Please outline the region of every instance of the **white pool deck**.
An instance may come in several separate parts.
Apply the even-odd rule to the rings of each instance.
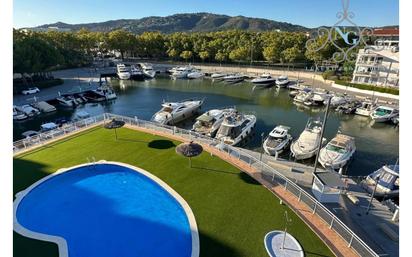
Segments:
[[[57,175],[73,170],[77,168],[101,164],[111,164],[125,167],[140,173],[149,178],[155,182],[175,198],[185,211],[188,219],[191,232],[192,250],[191,257],[198,257],[200,253],[200,247],[198,230],[196,221],[193,213],[187,202],[173,189],[160,179],[149,172],[140,168],[124,163],[101,160],[95,163],[87,163],[74,166],[67,168],[62,168],[51,174],[39,180],[24,190],[17,193],[16,198],[13,204],[13,227],[15,232],[29,238],[56,243],[58,246],[59,257],[69,257],[67,242],[63,237],[56,236],[40,233],[27,229],[18,222],[17,217],[17,210],[20,203],[25,196],[32,190],[39,185]]]

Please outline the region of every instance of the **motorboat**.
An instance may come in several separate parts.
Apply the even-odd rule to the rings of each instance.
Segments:
[[[328,142],[326,146],[321,149],[318,160],[321,165],[325,168],[329,168],[335,170],[339,169],[346,165],[356,151],[355,140],[353,137],[338,133],[330,142]]]
[[[216,81],[223,80],[224,76],[225,77],[229,75],[225,73],[213,73],[211,76],[212,79]]]
[[[294,98],[294,102],[299,103],[304,103],[311,100],[313,96],[313,93],[311,89],[310,88],[306,88],[299,92]]]
[[[75,117],[74,116],[73,121],[78,121],[83,120],[89,118],[90,118],[91,114],[90,116],[90,113],[87,112],[82,110],[83,111],[80,111],[76,112]]]
[[[143,70],[141,68],[134,66],[136,65],[131,65],[130,70],[130,78],[134,80],[144,80],[145,76],[144,77]]]
[[[391,121],[391,119],[398,116],[399,114],[399,110],[395,108],[387,106],[379,106],[371,113],[370,117],[376,122],[387,122]]]
[[[276,84],[276,78],[272,77],[270,74],[266,73],[265,73],[256,78],[250,81],[256,86],[263,87],[268,87]]]
[[[337,113],[346,114],[354,114],[356,111],[359,106],[360,108],[361,103],[360,102],[355,100],[355,101],[345,103],[345,104],[337,106],[335,110]]]
[[[22,136],[26,139],[31,139],[31,138],[36,136],[40,133],[39,132],[31,130],[27,131],[26,130],[23,134],[22,132]]]
[[[289,83],[290,82],[287,76],[279,76],[276,80],[276,85],[279,87],[286,87]]]
[[[285,148],[289,145],[292,140],[292,136],[289,133],[290,127],[289,127],[281,125],[277,126],[270,132],[268,136],[265,140],[263,144],[263,148],[265,152],[269,155],[276,155],[276,153],[282,153]]]
[[[155,113],[151,119],[151,121],[161,124],[168,125],[173,125],[188,118],[192,116],[200,110],[204,100],[200,100],[188,99],[190,100],[185,100],[178,102],[163,102],[161,110]]]
[[[328,91],[325,89],[319,88],[317,88],[313,90],[313,95],[311,101],[316,105],[323,105],[324,103],[327,99],[330,96]]]
[[[112,87],[111,87],[107,85],[104,85],[100,86],[96,89],[92,91],[98,95],[98,96],[103,97],[107,100],[111,100],[117,98],[117,96],[115,92]]]
[[[217,133],[215,138],[221,141],[226,144],[233,145],[237,145],[250,135],[253,131],[256,121],[256,115],[250,115],[242,114],[236,110],[225,114],[225,117]]]
[[[66,96],[61,96],[55,99],[59,102],[59,104],[65,107],[74,107],[78,104],[74,102],[73,99],[70,98]]]
[[[330,100],[330,107],[336,107],[343,104],[347,103],[349,99],[348,98],[345,94],[334,94]],[[327,101],[325,100],[324,104],[327,104]]]
[[[128,68],[123,64],[117,64],[117,74],[119,78],[119,79],[123,80],[127,80],[130,79],[131,75],[131,74]]]
[[[321,141],[321,136],[322,122],[318,119],[314,119],[310,118],[304,130],[300,135],[298,139],[292,143],[290,149],[294,158],[298,160],[307,159],[313,157],[321,143],[323,143],[327,140],[324,137]]]
[[[289,91],[290,89],[289,96],[293,98],[297,95],[302,91],[308,88],[310,91],[310,88],[309,87],[302,84],[298,84],[300,83],[296,84],[290,85],[288,87]]]
[[[47,122],[49,123],[42,124],[40,127],[40,129],[41,127],[40,132],[44,132],[56,129],[57,127],[58,129],[58,125],[56,123],[52,122]]]
[[[239,73],[235,74],[228,75],[224,77],[223,78],[224,81],[228,83],[238,83],[244,81],[245,76]]]
[[[376,171],[368,175],[361,183],[362,187],[371,194],[375,191],[374,196],[377,198],[386,198],[384,199],[399,197],[399,164],[394,165],[385,165]]]
[[[13,106],[13,120],[23,120],[28,118],[28,116],[24,113],[23,112],[18,110],[17,107],[18,106]]]
[[[20,106],[15,106],[16,110],[21,112],[25,114],[26,116],[31,117],[36,116],[40,114],[40,111],[37,109],[27,104]]]
[[[231,112],[236,110],[233,108],[229,108],[227,109],[213,109],[206,112],[200,116],[196,118],[196,121],[193,126],[192,130],[198,133],[212,137],[214,137],[216,133],[223,121],[226,113]]]
[[[372,101],[366,100],[367,101],[363,101],[359,107],[355,109],[355,114],[363,116],[365,116],[369,117],[372,113],[376,106]]]
[[[52,105],[51,105],[44,101],[40,101],[40,102],[33,103],[32,106],[37,109],[41,111],[42,112],[47,113],[56,111],[56,107]]]
[[[197,69],[194,70],[191,72],[187,74],[187,78],[192,79],[196,79],[201,78],[205,76],[206,75],[199,70],[195,70]]]
[[[152,64],[148,63],[140,63],[140,68],[141,66],[143,74],[146,78],[153,79],[156,75],[156,71],[154,71]]]
[[[187,78],[187,76],[188,74],[193,72],[194,68],[193,67],[189,65],[190,66],[185,66],[177,67],[175,71],[171,74],[171,77],[175,79],[182,79]]]

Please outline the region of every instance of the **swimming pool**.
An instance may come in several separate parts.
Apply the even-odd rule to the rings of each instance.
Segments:
[[[172,189],[163,182],[146,171],[125,164],[110,162],[103,162],[93,165],[82,165],[59,171],[44,178],[18,194],[14,203],[15,231],[27,237],[58,243],[60,256],[81,257],[87,256],[116,257],[140,256],[145,257],[194,257],[199,255],[199,241],[196,223],[192,211],[186,202]]]

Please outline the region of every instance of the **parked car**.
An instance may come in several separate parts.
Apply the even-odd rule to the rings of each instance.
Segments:
[[[25,95],[34,94],[40,92],[39,88],[35,87],[31,87],[33,88],[29,88],[22,91],[22,94]]]

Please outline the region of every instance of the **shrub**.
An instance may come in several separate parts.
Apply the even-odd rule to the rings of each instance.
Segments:
[[[399,90],[398,88],[388,87],[383,87],[366,84],[356,84],[352,83],[342,80],[336,80],[335,82],[338,84],[350,87],[357,88],[363,90],[368,90],[378,92],[391,94],[395,95],[399,95]]]

